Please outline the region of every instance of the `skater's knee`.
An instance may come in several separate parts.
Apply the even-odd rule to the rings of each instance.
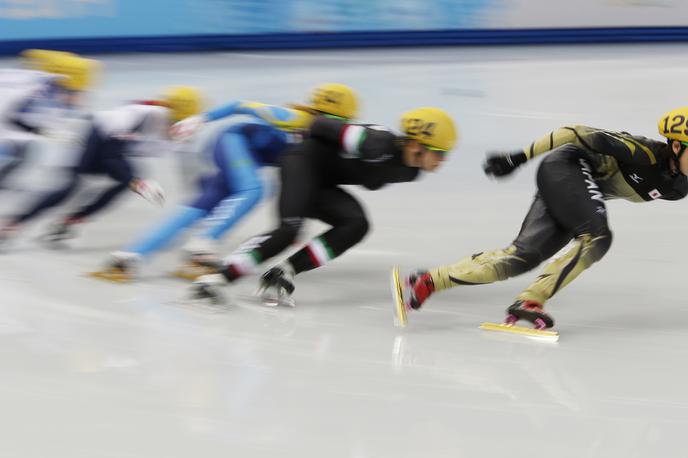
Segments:
[[[598,232],[592,234],[592,243],[594,244],[597,255],[597,259],[601,258],[607,253],[611,246],[613,239],[613,235],[611,231],[607,226]]]
[[[368,219],[363,215],[349,220],[348,225],[350,229],[350,235],[353,242],[358,242],[363,239],[369,230],[370,226]]]
[[[582,240],[583,246],[584,254],[588,259],[588,263],[591,264],[598,261],[607,253],[611,246],[613,238],[612,232],[607,228],[594,232],[587,233],[577,237]]]
[[[279,233],[281,237],[285,239],[289,244],[294,241],[298,235],[303,225],[303,218],[299,217],[286,217],[282,218],[279,229]]]
[[[522,250],[518,249],[514,252],[514,256],[518,262],[514,262],[515,268],[519,274],[529,271],[535,268],[545,260],[542,253],[536,250],[532,249],[528,249]]]
[[[504,258],[509,266],[509,277],[515,276],[532,270],[544,261],[543,254],[531,247],[524,247],[522,246],[512,245],[503,250],[505,254]]]

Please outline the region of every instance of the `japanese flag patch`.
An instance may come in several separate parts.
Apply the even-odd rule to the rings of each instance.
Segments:
[[[663,195],[656,189],[652,189],[648,194],[652,199],[657,199]]]

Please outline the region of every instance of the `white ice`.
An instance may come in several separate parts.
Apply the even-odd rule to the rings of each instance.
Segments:
[[[378,192],[353,191],[364,201],[374,228],[363,243],[323,269],[297,277],[297,308],[266,308],[242,298],[256,287],[252,277],[235,286],[240,303],[228,308],[186,304],[187,284],[166,277],[180,257],[172,250],[147,266],[141,281],[130,286],[105,283],[82,275],[103,266],[109,252],[120,248],[170,209],[156,209],[134,195],[124,197],[116,208],[84,226],[69,250],[49,251],[32,239],[51,219],[37,221],[0,260],[0,458],[342,457],[352,458],[554,456],[561,458],[602,457],[683,457],[688,418],[688,319],[685,252],[688,212],[687,202],[608,203],[615,240],[607,256],[560,293],[549,304],[562,338],[554,345],[479,331],[481,321],[500,321],[511,300],[538,272],[490,286],[454,289],[433,297],[422,312],[411,314],[408,329],[394,329],[388,283],[389,267],[398,263],[404,270],[453,262],[464,255],[505,246],[516,235],[534,192],[535,163],[501,183],[486,179],[479,168],[486,150],[521,147],[560,125],[583,124],[657,137],[656,122],[665,111],[686,104],[688,69],[685,45],[622,46],[461,48],[101,56],[106,66],[91,101],[100,109],[135,98],[151,98],[165,85],[186,84],[202,87],[215,104],[238,98],[280,103],[302,100],[309,88],[322,81],[344,82],[359,90],[364,120],[393,125],[401,112],[418,105],[439,105],[453,114],[461,130],[461,143],[444,169],[415,183],[389,186]],[[223,245],[226,252],[246,238],[272,227],[275,203],[269,202],[232,232]],[[183,198],[178,168],[172,156],[148,163],[171,194],[170,205]],[[0,205],[4,214],[19,206],[24,197],[6,192]],[[315,234],[322,226],[311,224],[307,234]],[[0,66],[14,65],[14,59],[3,59]],[[45,182],[22,183],[44,188]]]

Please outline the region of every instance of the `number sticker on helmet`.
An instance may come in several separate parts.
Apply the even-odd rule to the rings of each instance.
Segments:
[[[658,129],[659,133],[668,139],[682,141],[688,141],[688,107],[682,107],[664,114],[658,123]]]

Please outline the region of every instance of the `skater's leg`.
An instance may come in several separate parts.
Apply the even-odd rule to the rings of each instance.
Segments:
[[[17,225],[22,224],[32,219],[48,209],[57,206],[70,196],[77,188],[79,183],[79,179],[76,171],[71,171],[67,183],[55,190],[46,194],[35,202],[27,211],[14,217],[10,221],[10,225]]]
[[[149,231],[142,237],[122,250],[111,253],[111,258],[104,270],[94,273],[96,277],[117,281],[128,281],[134,278],[139,265],[143,260],[147,259],[173,241],[183,231],[201,219],[207,214],[207,210],[192,207],[180,206],[177,210]]]
[[[611,246],[612,234],[608,225],[606,208],[601,193],[590,173],[590,168],[585,159],[569,151],[558,151],[544,160],[539,168],[537,178],[539,189],[549,210],[560,226],[571,232],[574,237],[573,242],[551,262],[547,265],[542,274],[518,296],[518,300],[533,301],[542,304],[558,291],[567,285],[586,269],[603,257]]]
[[[80,222],[110,205],[115,199],[128,189],[134,177],[134,173],[130,163],[124,157],[125,144],[118,140],[110,139],[98,143],[92,147],[84,157],[88,157],[90,163],[86,164],[86,159],[82,158],[83,173],[107,174],[117,182],[88,204],[67,216],[65,222],[69,224]]]
[[[70,224],[78,223],[82,221],[110,205],[115,199],[128,189],[128,183],[123,183],[119,182],[109,187],[88,204],[87,204],[65,217],[65,223]]]
[[[210,151],[205,154],[212,154],[218,171],[214,175],[202,177],[199,184],[202,192],[189,205],[181,207],[172,215],[164,220],[154,228],[146,232],[147,235],[141,238],[129,246],[126,251],[135,253],[142,257],[149,257],[154,253],[168,246],[186,230],[202,219],[207,217],[227,196],[230,192],[227,177],[226,168],[230,162],[230,158],[226,154],[226,146],[222,137],[209,144]]]
[[[298,251],[284,262],[270,269],[262,275],[260,283],[263,299],[267,303],[283,303],[294,306],[291,296],[295,289],[293,279],[295,274],[314,269],[339,256],[360,241],[368,231],[369,224],[364,211],[359,202],[350,194],[338,187],[331,188],[320,189],[310,217],[321,220],[331,225],[330,229],[314,239],[305,247]]]
[[[308,245],[291,256],[288,260],[293,269],[295,274],[314,269],[339,256],[362,240],[369,228],[368,220],[361,205],[352,195],[340,188],[336,187],[319,191],[314,213],[310,215],[331,225],[330,229],[311,241]]]
[[[24,222],[30,220],[44,211],[61,203],[76,190],[79,181],[78,177],[82,174],[91,173],[95,172],[94,166],[97,165],[98,152],[103,142],[103,138],[96,128],[92,128],[83,147],[78,164],[74,167],[69,169],[69,177],[66,184],[52,192],[45,195],[40,199],[30,208],[26,212],[11,219],[9,225],[5,226],[3,232],[9,232],[7,228],[15,227]]]
[[[225,197],[214,208],[204,223],[205,229],[200,233],[200,237],[217,241],[260,202],[263,195],[263,188],[259,173],[259,166],[254,159],[246,139],[242,134],[235,132],[230,132],[223,135],[216,147],[216,163],[220,170],[220,175],[224,180],[226,191]]]
[[[187,206],[181,206],[171,215],[151,229],[146,231],[146,235],[129,245],[125,251],[135,253],[145,258],[168,246],[181,234],[187,229],[208,215],[211,210],[220,202],[227,192],[224,178],[220,172],[214,176],[201,179],[202,192],[196,199]]]
[[[202,192],[189,206],[181,206],[168,216],[151,228],[146,230],[145,234],[127,246],[124,250],[111,253],[112,259],[104,270],[96,273],[108,280],[111,275],[118,279],[124,277],[128,279],[133,278],[137,264],[168,246],[186,230],[206,216],[222,199],[227,192],[224,176],[221,172],[215,175],[204,177],[200,182]]]
[[[74,236],[73,228],[87,218],[107,207],[119,196],[130,187],[134,180],[133,171],[130,164],[124,157],[125,143],[120,140],[104,138],[95,127],[88,137],[78,165],[76,169],[78,173],[90,175],[108,175],[117,182],[108,188],[89,203],[64,217],[58,222],[52,225],[48,232],[41,237],[47,242],[58,242]]]
[[[548,210],[541,196],[537,194],[523,222],[519,233],[515,240],[505,249],[478,253],[467,257],[452,265],[443,266],[429,270],[436,291],[462,285],[474,285],[491,283],[519,275],[532,269],[561,249],[571,239],[571,234],[558,225]]]
[[[206,227],[191,246],[199,246],[208,247],[241,218],[260,200],[262,189],[257,172],[258,167],[253,158],[243,135],[235,132],[230,132],[223,135],[213,143],[211,152],[218,170],[215,175],[201,180],[202,194],[189,206],[181,208],[142,238],[131,245],[123,252],[113,253],[113,267],[123,270],[120,258],[135,255],[137,259],[146,258],[170,244],[182,233],[202,218],[206,218]],[[188,266],[180,268],[176,274],[181,276],[184,269],[192,268],[194,272],[203,271],[191,261]],[[192,278],[198,274],[192,275],[185,273],[184,278]],[[206,259],[209,253],[204,253]]]
[[[149,258],[156,253],[168,246],[183,232],[207,215],[207,211],[202,209],[191,206],[181,206],[171,214],[152,228],[147,230],[144,236],[138,239],[124,249],[125,252],[135,253],[139,255],[143,258]]]
[[[272,231],[248,240],[225,259],[223,273],[228,281],[233,281],[239,277],[252,272],[258,264],[278,254],[293,243],[302,226],[305,216],[309,214],[320,187],[321,176],[313,154],[299,149],[286,154],[281,159],[281,168],[280,172],[282,185],[279,201],[279,208],[280,222],[278,227]]]

